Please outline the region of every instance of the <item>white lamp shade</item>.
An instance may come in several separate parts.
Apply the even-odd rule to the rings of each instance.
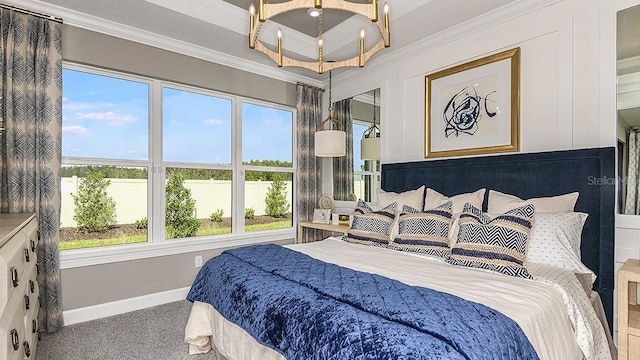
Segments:
[[[361,139],[361,160],[380,160],[380,137],[373,137],[371,138],[365,138]]]
[[[315,156],[320,157],[338,157],[346,155],[346,134],[344,131],[332,130],[315,131]]]

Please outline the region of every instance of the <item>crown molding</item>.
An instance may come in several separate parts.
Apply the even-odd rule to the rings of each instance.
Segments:
[[[178,1],[172,0],[143,0],[145,1],[191,17],[197,18],[202,21],[243,35],[247,35],[249,31],[249,14],[248,9],[242,9],[225,1],[187,0]],[[262,26],[261,33],[270,33],[274,36],[264,36],[260,38],[261,42],[275,47],[277,44],[276,32],[279,27],[283,32],[287,50],[309,58],[314,58],[317,54],[317,43],[315,39],[296,30],[267,20]]]
[[[626,69],[640,66],[640,56],[633,56],[635,57],[631,57],[623,59],[617,61],[617,66],[618,70],[622,70]]]
[[[169,37],[87,14],[37,0],[9,0],[5,2],[11,5],[28,8],[35,11],[54,15],[63,18],[64,24],[147,45],[197,58],[244,71],[286,82],[293,83],[300,81],[319,87],[323,87],[323,82],[314,78],[283,71],[276,67],[262,64]]]

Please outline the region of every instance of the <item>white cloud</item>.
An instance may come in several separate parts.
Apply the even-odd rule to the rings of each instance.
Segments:
[[[63,110],[68,111],[76,111],[89,110],[94,109],[109,108],[115,106],[111,103],[93,103],[73,102],[69,103],[67,98],[63,98]]]
[[[226,122],[224,120],[216,119],[206,119],[202,121],[202,123],[212,125],[222,125]]]
[[[83,127],[75,125],[70,125],[72,126],[63,126],[62,128],[62,132],[64,133],[73,134],[77,135],[84,136],[90,135],[90,131],[87,129]]]
[[[137,122],[138,118],[135,116],[127,114],[122,114],[110,111],[106,112],[101,112],[79,113],[75,115],[75,120],[88,120],[103,121],[112,126],[120,126],[129,123]]]

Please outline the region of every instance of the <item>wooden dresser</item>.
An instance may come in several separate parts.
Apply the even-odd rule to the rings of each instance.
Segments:
[[[38,337],[39,290],[37,280],[37,222],[34,214],[4,214],[0,215],[0,359],[14,360],[19,359],[35,359]]]
[[[618,360],[640,360],[640,305],[637,298],[638,284],[640,282],[640,259],[629,259],[618,272]]]

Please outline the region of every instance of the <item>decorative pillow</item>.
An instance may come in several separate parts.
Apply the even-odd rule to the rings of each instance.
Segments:
[[[398,235],[390,242],[391,247],[398,250],[415,252],[427,255],[443,260],[448,256],[449,250],[449,230],[452,218],[451,208],[453,204],[449,201],[439,207],[421,212],[409,206],[403,206],[402,212],[399,217],[399,222]]]
[[[466,204],[459,220],[459,228],[456,244],[452,245],[450,255],[446,261],[450,264],[489,270],[512,276],[526,278],[532,278],[524,266],[527,250],[527,245],[532,225],[534,210],[534,206],[530,204],[510,211],[498,216],[491,220],[481,210],[470,204]]]
[[[363,214],[371,212],[373,212],[373,210],[366,202],[361,199],[358,199],[356,207],[354,211],[355,214]]]
[[[391,192],[386,192],[380,188],[377,192],[377,204],[381,207],[385,207],[390,204],[395,202],[398,209],[402,209],[402,207],[406,205],[411,207],[415,209],[421,209],[423,205],[424,195],[424,185],[416,189],[403,192],[399,193]]]
[[[347,242],[378,246],[387,247],[389,243],[395,222],[396,203],[393,203],[388,206],[378,211],[374,211],[362,213],[356,212],[353,219],[351,227],[344,239]]]
[[[427,188],[424,207],[425,210],[435,208],[450,200],[452,201],[452,213],[455,214],[461,213],[466,203],[470,204],[477,208],[482,209],[482,205],[484,200],[485,189],[480,189],[472,193],[468,193],[460,194],[450,197],[445,196],[430,188]]]
[[[586,286],[591,288],[597,276],[585,265],[581,261],[580,249],[581,233],[588,214],[577,212],[569,212],[567,213],[536,213],[534,217],[534,225],[531,231],[528,253],[526,258],[527,262],[543,264],[570,270],[577,274],[586,274],[582,278],[590,279],[590,286]]]
[[[506,194],[493,190],[489,190],[488,203],[488,212],[500,214],[514,208],[530,204],[534,205],[536,213],[549,212],[559,213],[564,212],[573,212],[576,203],[579,196],[579,192],[575,192],[557,196],[547,197],[532,198],[524,200],[512,195]]]

